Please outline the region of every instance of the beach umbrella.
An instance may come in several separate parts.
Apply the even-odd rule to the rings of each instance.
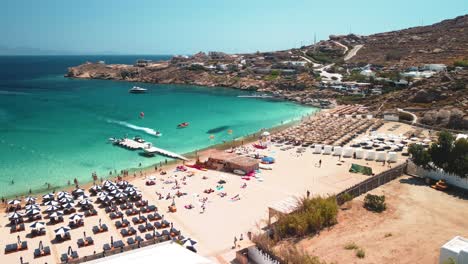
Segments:
[[[116,184],[119,186],[127,186],[130,184],[126,181],[120,181]]]
[[[50,218],[55,218],[59,217],[63,215],[63,212],[61,211],[57,211],[53,212],[50,214],[49,215]]]
[[[106,188],[111,191],[114,190],[118,189],[115,185],[111,185]]]
[[[264,131],[261,135],[264,137],[270,136],[270,133],[268,131]]]
[[[84,200],[88,199],[89,197],[89,195],[85,194],[81,194],[83,195],[79,195],[77,198],[77,200],[81,201]]]
[[[79,204],[83,206],[85,206],[92,205],[92,201],[88,199],[85,199],[79,202]]]
[[[28,204],[30,205],[26,205],[25,208],[27,210],[35,209],[39,209],[40,208],[39,205],[35,204]]]
[[[116,196],[113,197],[120,199],[127,197],[127,194],[123,193],[124,192],[120,192],[114,195]]]
[[[32,204],[36,202],[36,198],[34,197],[29,196],[25,198],[26,203],[28,204]]]
[[[61,208],[60,207],[53,205],[50,206],[44,211],[48,212],[52,212],[57,211]]]
[[[62,204],[62,208],[67,209],[73,208],[75,206],[74,203],[64,203],[66,204]]]
[[[9,220],[14,220],[22,218],[22,217],[19,213],[15,212],[11,213],[8,215]]]
[[[73,199],[69,197],[66,197],[62,198],[58,201],[63,204],[67,203],[71,203],[74,202],[74,199]]]
[[[59,192],[57,196],[59,198],[57,199],[68,198],[73,198],[73,196],[67,192],[62,191],[60,192]]]
[[[195,253],[197,253],[197,250],[192,246],[187,246],[186,248],[191,251]]]
[[[100,191],[101,191],[102,187],[98,185],[93,185],[90,189],[91,192],[95,192],[96,193]]]
[[[9,203],[7,204],[12,205],[16,205],[21,203],[21,201],[17,199],[14,199],[7,202]]]
[[[105,181],[104,180],[103,186],[106,188],[110,188],[108,187],[113,186],[116,184],[111,181],[107,180]]]
[[[50,200],[46,202],[45,201],[44,205],[49,206],[56,206],[60,204],[58,202],[53,200]]]
[[[69,218],[70,220],[75,222],[83,219],[83,214],[75,213],[76,214],[72,214]]]
[[[54,231],[55,235],[57,235],[62,236],[69,232],[71,229],[67,226],[63,226],[55,230]]]
[[[183,246],[187,247],[188,246],[193,246],[198,243],[197,242],[197,241],[194,240],[190,238],[188,238],[182,241],[183,242]]]
[[[32,225],[31,223],[29,227],[32,229],[40,229],[45,227],[45,223],[43,222],[35,221],[37,222],[33,222]]]
[[[31,209],[27,211],[26,210],[26,215],[31,216],[39,214],[41,212],[38,208],[34,208],[32,209]]]
[[[53,193],[49,193],[42,196],[42,198],[46,200],[52,200],[56,197],[55,196]]]
[[[80,188],[77,189],[76,188],[73,192],[72,190],[72,195],[74,196],[78,196],[84,194],[84,190]]]

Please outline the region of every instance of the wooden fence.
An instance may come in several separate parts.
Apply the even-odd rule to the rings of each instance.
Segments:
[[[364,181],[353,186],[337,194],[336,196],[338,204],[342,204],[344,202],[343,195],[347,193],[353,197],[353,198],[376,188],[388,182],[397,178],[405,173],[407,165],[408,164],[404,163],[379,174],[373,176]]]

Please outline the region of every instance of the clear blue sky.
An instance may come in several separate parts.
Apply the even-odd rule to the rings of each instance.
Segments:
[[[390,1],[372,0],[324,0],[320,1],[312,0],[167,0],[79,0],[75,1],[61,0],[3,0],[0,9],[0,46],[12,48],[25,47],[47,50],[93,53],[112,52],[124,54],[188,54],[200,51],[218,50],[229,52],[247,52],[285,49],[311,43],[316,32],[318,39],[326,39],[331,34],[345,34],[351,32],[359,34],[368,34],[433,23],[441,20],[467,14],[468,0],[450,0],[438,1],[416,0],[394,0]]]

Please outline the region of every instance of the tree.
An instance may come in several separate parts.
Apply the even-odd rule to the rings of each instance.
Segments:
[[[451,153],[453,148],[454,138],[452,134],[446,131],[439,132],[438,143],[433,143],[429,151],[432,161],[437,167],[441,168],[446,171],[448,171],[449,164],[452,158]]]
[[[431,160],[431,156],[430,156],[428,151],[424,149],[425,148],[421,145],[417,144],[411,144],[408,149],[408,152],[412,155],[412,159],[415,164],[424,168],[428,168],[429,167],[429,163]]]
[[[447,170],[447,172],[452,173],[464,178],[468,177],[468,140],[466,139],[460,139],[455,142],[455,143],[452,150],[450,159],[449,164]]]

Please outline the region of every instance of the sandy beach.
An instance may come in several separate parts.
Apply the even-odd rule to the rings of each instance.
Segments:
[[[372,167],[374,173],[378,173],[387,169],[387,166],[382,166],[382,162],[368,161],[362,159],[342,158],[340,163],[337,156],[313,154],[312,147],[301,153],[297,153],[297,147],[286,150],[281,150],[283,146],[272,144],[267,150],[256,150],[261,154],[274,157],[276,161],[271,170],[261,170],[257,178],[247,181],[234,174],[211,170],[203,171],[190,168],[186,172],[176,171],[176,164],[171,164],[165,167],[166,175],[149,169],[135,177],[131,175],[124,178],[136,186],[142,193],[144,199],[157,206],[160,213],[187,237],[198,240],[197,249],[200,254],[217,259],[229,260],[235,235],[238,239],[242,233],[245,238],[248,231],[257,231],[266,225],[268,206],[291,196],[298,197],[304,196],[308,190],[313,195],[330,195],[341,191],[369,177],[367,176],[348,172],[352,162]],[[10,263],[18,261],[21,255],[24,261],[33,262],[33,251],[41,241],[47,246],[51,246],[52,252],[51,256],[40,258],[41,262],[53,263],[58,261],[61,254],[66,252],[69,245],[78,252],[79,256],[92,255],[94,251],[101,252],[104,244],[109,243],[111,235],[115,240],[127,240],[122,238],[114,223],[102,208],[95,207],[99,215],[85,218],[84,226],[71,231],[71,240],[57,244],[52,244],[54,229],[66,224],[69,217],[65,216],[65,223],[46,226],[46,236],[25,239],[30,230],[26,223],[26,231],[10,234],[7,225],[8,220],[5,212],[0,222],[2,227],[0,233],[4,239],[0,245],[15,243],[18,233],[22,240],[28,240],[29,250],[17,253],[12,253],[4,256]],[[83,237],[83,231],[88,236],[92,236],[95,242],[94,246],[77,248],[76,240]],[[110,228],[107,233],[92,235],[92,227],[97,224],[99,219]],[[187,195],[175,198],[177,213],[168,213],[168,207],[174,199],[165,199],[167,195],[174,196],[177,190]],[[402,124],[397,131],[392,131],[393,134],[402,134],[412,128]],[[386,123],[377,132],[388,133],[388,129],[395,123]],[[199,153],[200,161],[205,159],[210,155],[211,149]],[[146,186],[146,180],[151,177],[156,177],[156,185]],[[216,190],[219,180],[224,180],[223,190]],[[206,199],[204,213],[201,207],[203,199]],[[207,194],[203,191],[212,188],[215,192]],[[253,152],[250,143],[243,146]],[[230,198],[238,195],[241,199],[235,201]],[[181,187],[174,189],[176,179]],[[400,157],[398,162],[404,162],[406,157]],[[185,209],[185,205],[192,205],[193,209]],[[219,196],[221,192],[227,193],[225,197]],[[162,201],[156,193],[162,194]],[[43,211],[47,206],[40,206]],[[86,184],[85,189],[91,187]],[[321,167],[317,164],[322,161]]]

